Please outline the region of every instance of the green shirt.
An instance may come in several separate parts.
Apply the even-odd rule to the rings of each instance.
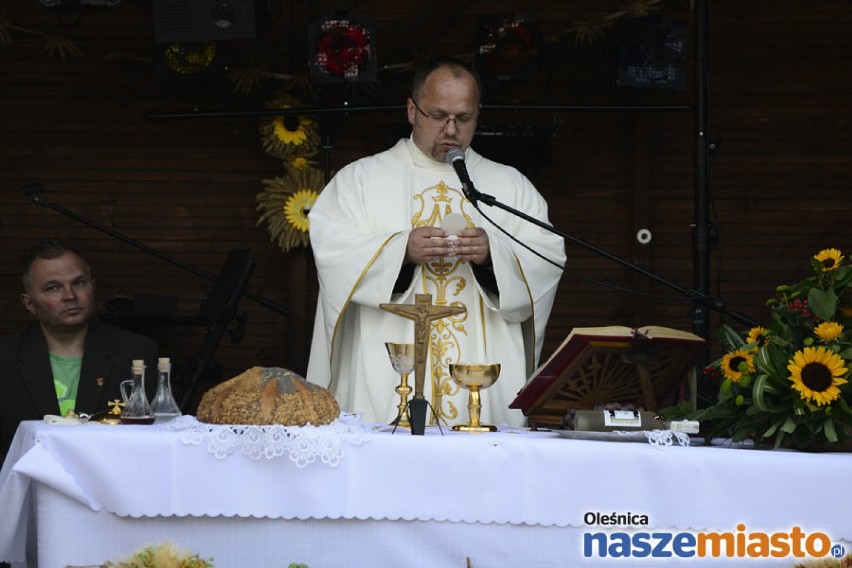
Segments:
[[[63,416],[69,411],[74,411],[75,408],[82,362],[82,357],[74,357],[62,356],[51,353],[49,353],[55,389],[60,410],[60,415]]]

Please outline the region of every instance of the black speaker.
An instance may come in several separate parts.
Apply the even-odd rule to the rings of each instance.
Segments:
[[[256,18],[254,0],[154,0],[153,14],[156,43],[186,43],[241,39],[252,39],[256,37]]]

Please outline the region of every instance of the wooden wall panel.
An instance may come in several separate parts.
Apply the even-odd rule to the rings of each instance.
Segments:
[[[86,10],[75,26],[76,9],[62,13],[62,23],[35,0],[7,2],[2,17],[11,24],[11,45],[0,48],[0,315],[0,334],[19,329],[28,318],[18,302],[20,256],[37,236],[71,238],[86,251],[96,273],[101,303],[116,295],[156,293],[177,295],[181,313],[196,313],[210,281],[58,212],[35,204],[23,194],[24,184],[43,183],[46,198],[91,221],[210,274],[217,274],[229,250],[248,247],[257,265],[250,284],[251,293],[292,311],[289,318],[246,298],[239,307],[248,314],[245,339],[239,344],[223,341],[215,356],[229,377],[253,365],[280,365],[304,371],[318,286],[309,251],[285,254],[270,242],[265,227],[257,226],[256,200],[263,179],[281,175],[281,165],[261,148],[257,118],[151,120],[149,114],[259,110],[282,82],[267,78],[248,97],[228,90],[226,83],[163,83],[156,78],[150,3],[125,0],[115,8]],[[850,253],[848,192],[852,175],[852,102],[849,98],[852,14],[844,0],[710,2],[709,43],[710,138],[715,147],[710,166],[711,215],[720,240],[711,257],[711,293],[735,309],[760,320],[767,318],[763,304],[777,284],[801,278],[813,253],[828,246]],[[693,119],[691,112],[484,112],[481,125],[532,125],[553,130],[550,164],[524,170],[550,202],[552,224],[577,238],[686,288],[692,287],[694,202]],[[690,104],[695,87],[691,43],[685,91],[634,89],[617,86],[618,24],[594,44],[577,43],[566,31],[579,20],[620,9],[621,2],[603,0],[537,2],[551,66],[531,82],[487,83],[485,103],[528,105]],[[545,340],[546,355],[575,326],[654,323],[692,329],[691,304],[675,292],[577,245],[568,244],[568,263]],[[350,9],[376,14],[379,64],[398,65],[429,55],[469,53],[479,14],[529,11],[527,5],[509,0],[456,4],[451,11],[429,4],[377,0],[351,2]],[[226,51],[234,68],[254,64],[280,74],[304,73],[306,21],[320,14],[326,4],[285,0],[258,42],[234,42]],[[326,116],[329,167],[333,172],[355,158],[385,149],[407,126],[401,112]],[[403,105],[409,79],[406,73],[383,72],[377,88],[316,88],[317,104]],[[159,338],[164,352],[178,359],[191,356],[204,337],[203,327],[177,327],[143,329]],[[40,34],[57,34],[77,43],[86,56],[62,61],[46,56]],[[694,41],[694,17],[687,2],[666,1],[660,16],[687,21]],[[653,231],[652,243],[639,246],[634,237],[640,227]],[[723,319],[711,313],[713,329]]]

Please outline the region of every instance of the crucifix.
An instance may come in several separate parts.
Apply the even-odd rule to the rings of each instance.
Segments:
[[[459,306],[441,306],[433,305],[431,294],[417,294],[413,305],[407,304],[380,304],[379,307],[397,315],[414,321],[415,372],[415,386],[413,400],[409,403],[410,421],[413,435],[423,435],[425,428],[427,402],[424,395],[426,362],[429,348],[429,332],[433,321],[448,316],[465,313],[467,308]]]

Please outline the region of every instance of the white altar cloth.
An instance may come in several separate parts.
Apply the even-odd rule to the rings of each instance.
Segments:
[[[204,521],[199,533],[238,529],[244,538],[286,527],[292,537],[308,527],[349,530],[364,553],[391,562],[389,555],[363,534],[398,539],[407,529],[421,540],[433,535],[432,554],[449,545],[449,534],[461,535],[469,549],[490,546],[511,566],[510,558],[551,557],[553,564],[539,562],[536,566],[565,566],[566,558],[579,558],[581,534],[613,528],[586,525],[586,513],[629,513],[648,516],[647,530],[735,531],[739,522],[756,531],[788,531],[792,526],[829,535],[836,542],[852,542],[852,524],[848,520],[852,495],[832,478],[852,469],[852,454],[821,454],[715,447],[655,447],[649,444],[570,440],[549,432],[512,431],[475,435],[430,429],[426,436],[412,436],[406,431],[376,432],[368,443],[348,446],[337,468],[317,462],[301,468],[286,458],[253,460],[238,453],[219,460],[202,447],[181,443],[179,434],[158,426],[55,426],[26,421],[19,429],[0,476],[0,559],[20,561],[28,543],[34,547],[32,525],[37,525],[40,566],[65,566],[43,562],[52,543],[41,540],[69,538],[44,529],[57,519],[42,506],[51,502],[88,519],[84,530],[103,525],[141,537],[153,525],[170,529],[156,534],[194,535],[191,521]],[[298,546],[341,547],[343,542],[306,532]],[[315,568],[334,564],[305,562],[314,549],[301,548],[302,558],[281,558],[281,563],[301,561]],[[80,563],[79,550],[59,547],[67,564]],[[202,536],[192,537],[196,552],[205,555]],[[413,566],[462,566],[461,561],[453,564],[409,563]],[[110,540],[106,528],[92,537],[98,541]],[[227,539],[212,537],[206,541],[221,547]],[[262,524],[261,520],[279,520],[277,525]],[[604,565],[599,557],[589,565]],[[227,555],[220,547],[217,559]]]

